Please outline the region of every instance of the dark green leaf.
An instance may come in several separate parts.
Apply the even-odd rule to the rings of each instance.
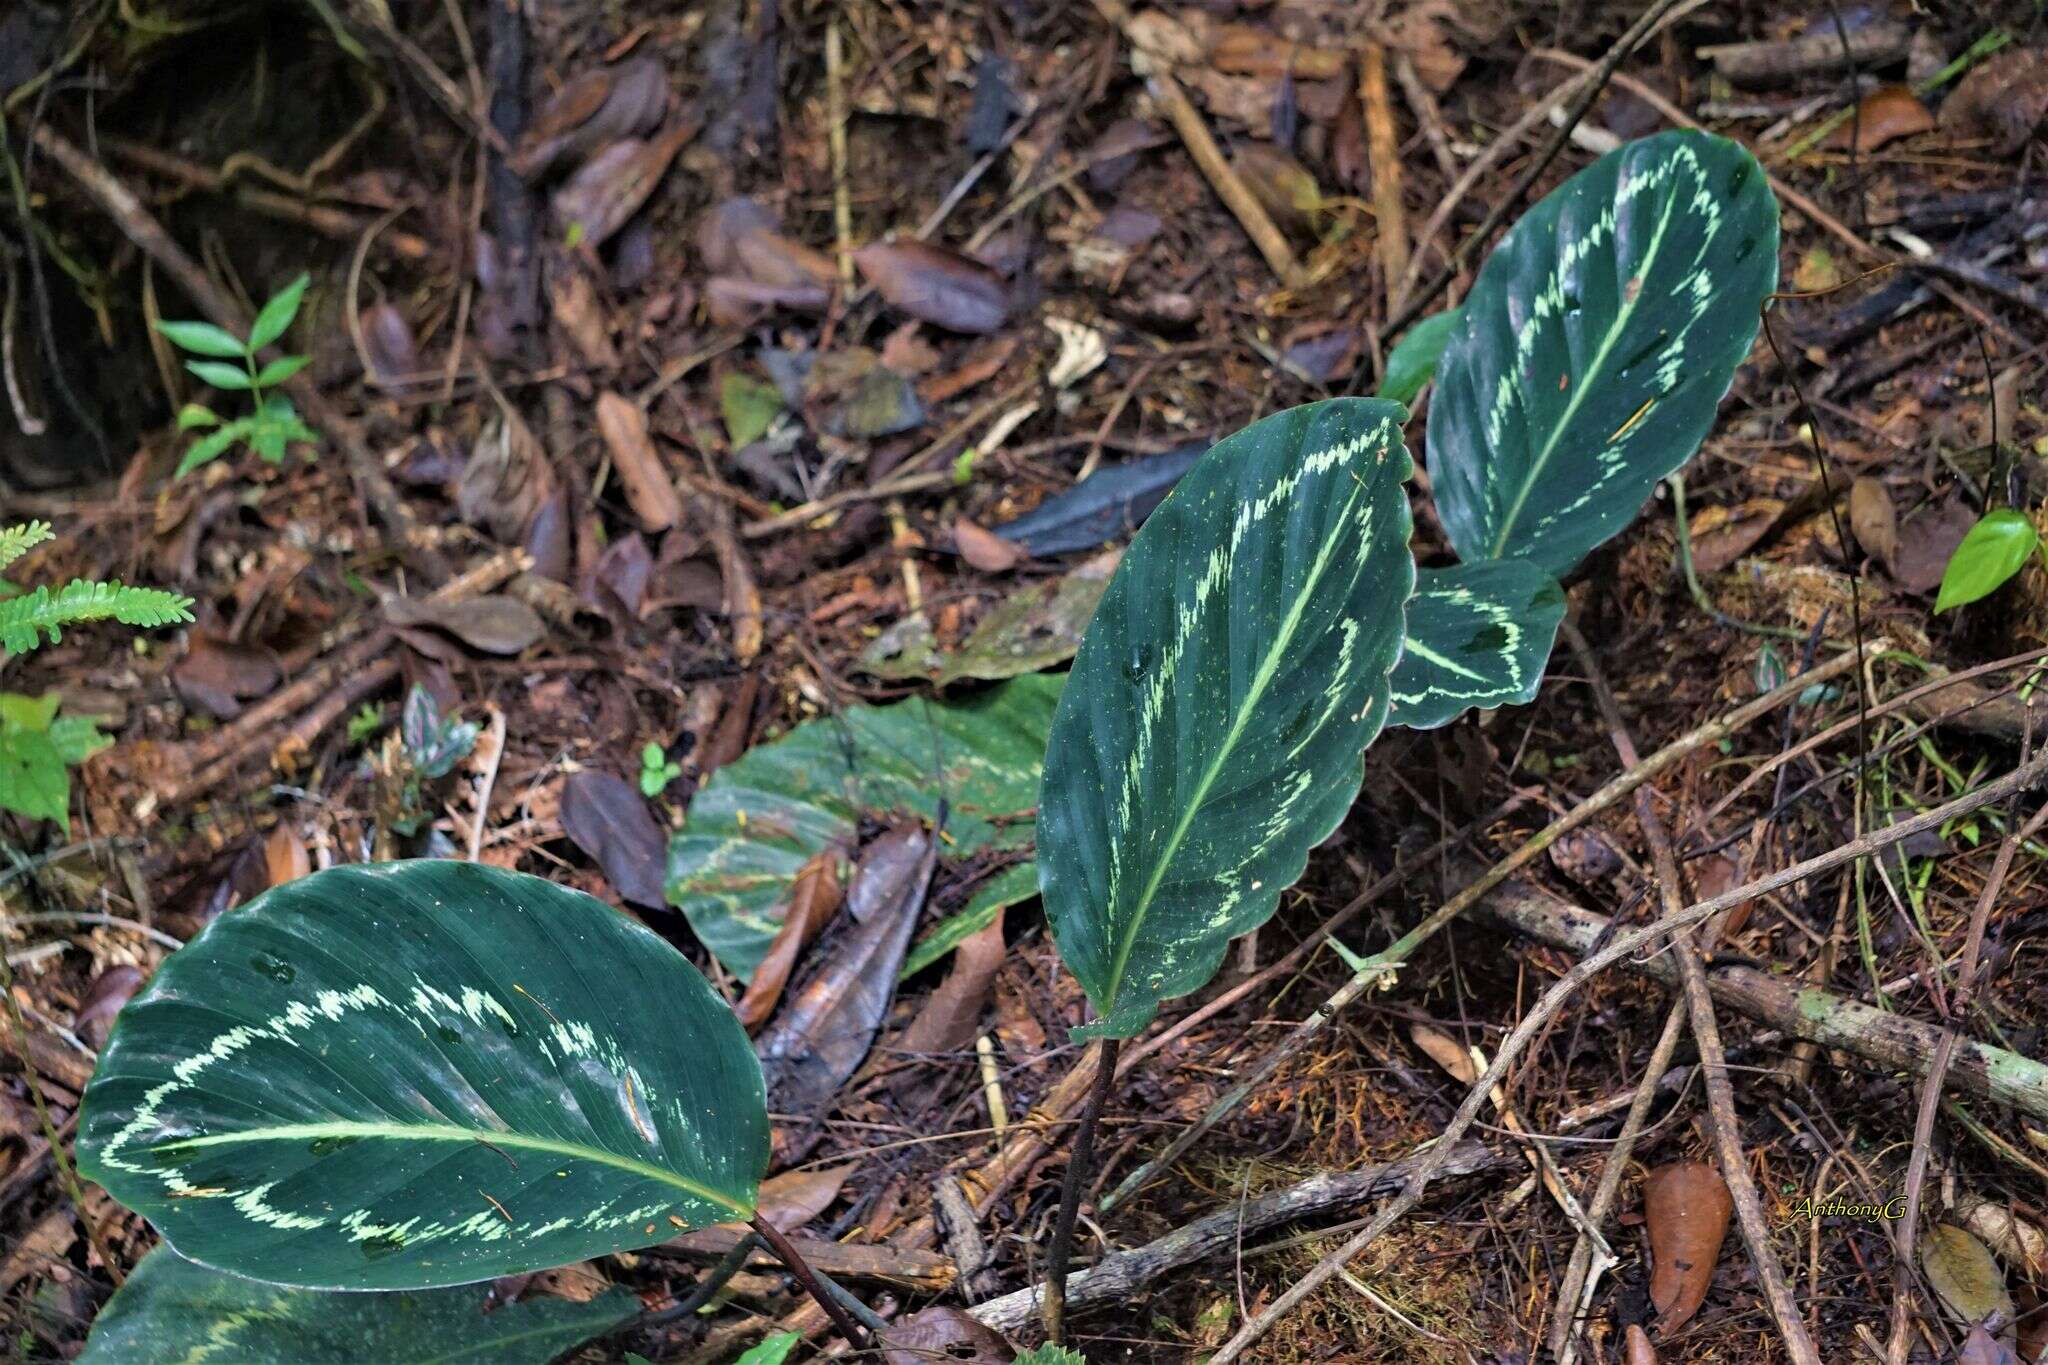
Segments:
[[[1002,909],[1039,895],[1036,864],[1029,861],[1013,865],[999,872],[976,890],[962,909],[934,927],[912,948],[899,972],[899,978],[906,978],[939,960],[970,936],[991,924]]]
[[[2039,541],[2035,526],[2022,512],[2009,508],[1997,508],[1986,513],[1967,533],[1950,558],[1939,588],[1935,609],[1938,613],[1982,599],[2009,580],[2025,565]]]
[[[159,321],[155,329],[181,349],[195,354],[228,359],[239,359],[245,355],[247,349],[242,341],[220,327],[202,321]]]
[[[259,371],[256,381],[259,386],[268,387],[278,384],[298,373],[310,363],[312,357],[305,355],[291,355],[281,357],[266,364]]]
[[[222,390],[247,391],[254,386],[250,376],[243,368],[215,361],[186,361],[186,368],[209,385]]]
[[[1387,356],[1385,373],[1376,396],[1408,406],[1434,375],[1451,332],[1458,318],[1458,310],[1448,310],[1424,318],[1411,326]]]
[[[1421,570],[1407,607],[1406,644],[1393,676],[1390,724],[1425,730],[1444,725],[1468,709],[1525,704],[1536,696],[1564,609],[1563,591],[1552,577],[1526,560],[1513,559]]]
[[[258,351],[278,340],[290,325],[297,312],[309,282],[309,275],[302,273],[264,305],[252,326],[249,341],[249,352]]]
[[[1437,510],[1463,562],[1522,557],[1560,578],[1631,520],[1657,480],[1681,466],[1696,451],[1756,333],[1760,308],[1777,279],[1778,209],[1761,168],[1741,145],[1703,133],[1680,130],[1626,144],[1574,176],[1520,219],[1490,256],[1462,307],[1441,361],[1428,424],[1428,459]]]
[[[10,726],[0,732],[0,807],[34,819],[45,819],[57,822],[68,831],[69,773],[57,742],[49,732]]]
[[[1405,412],[1384,399],[1338,399],[1281,412],[1216,445],[1185,477],[1133,540],[1090,625],[1053,724],[1039,804],[1038,857],[1045,908],[1063,957],[1098,1008],[1094,1034],[1130,1037],[1154,1016],[1161,1000],[1198,988],[1214,974],[1228,940],[1263,922],[1349,807],[1361,780],[1360,754],[1382,728],[1414,573],[1405,482],[1413,470],[1398,431]]]
[[[286,883],[216,920],[165,962],[120,1016],[81,1107],[80,1168],[153,1223],[180,1252],[207,1265],[288,1284],[349,1289],[429,1288],[548,1267],[666,1239],[682,1228],[750,1217],[769,1148],[760,1069],[732,1012],[688,962],[651,932],[592,898],[527,875],[454,861],[340,866]]]
[[[670,903],[683,910],[697,936],[729,970],[748,981],[776,934],[798,873],[813,856],[834,844],[852,848],[861,818],[905,811],[932,820],[942,797],[948,800],[945,855],[963,858],[985,847],[1006,850],[1030,847],[1040,765],[1062,676],[1028,675],[958,703],[934,703],[918,697],[885,707],[851,706],[836,716],[810,721],[718,770],[693,797],[685,827],[669,842],[667,892]]]
[[[637,1316],[640,1306],[635,1296],[617,1287],[583,1304],[559,1298],[538,1298],[488,1309],[491,1293],[481,1286],[427,1291],[333,1294],[268,1284],[205,1268],[162,1246],[145,1257],[99,1313],[78,1365],[131,1365],[145,1361],[177,1361],[192,1365],[357,1365],[361,1362],[404,1362],[408,1365],[538,1365]]]

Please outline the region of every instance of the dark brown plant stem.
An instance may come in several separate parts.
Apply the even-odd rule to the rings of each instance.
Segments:
[[[1071,1243],[1092,1160],[1094,1141],[1100,1117],[1114,1082],[1120,1039],[1106,1037],[1100,1044],[1094,1084],[1081,1116],[1064,1181],[1060,1208],[1048,1248],[1042,1318],[1048,1339],[1053,1345],[1064,1345],[1065,1290]]]
[[[766,1242],[809,1295],[825,1312],[848,1342],[857,1348],[864,1348],[870,1345],[869,1335],[823,1285],[816,1274],[785,1235],[764,1218],[757,1214],[750,1222],[751,1229]]]

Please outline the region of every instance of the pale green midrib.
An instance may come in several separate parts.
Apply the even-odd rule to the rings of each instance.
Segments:
[[[1639,273],[1646,283],[1634,299],[1626,300],[1595,354],[1584,381],[1574,386],[1565,411],[1553,428],[1533,464],[1526,474],[1495,538],[1490,555],[1494,559],[1501,559],[1509,536],[1535,484],[1539,480],[1563,433],[1570,424],[1586,394],[1594,389],[1596,379],[1648,286],[1648,276],[1660,250],[1677,198],[1675,192],[1665,196],[1664,207]]]
[[[1410,637],[1404,642],[1407,651],[1445,670],[1483,683],[1493,681],[1488,676],[1463,666]]]
[[[1334,535],[1325,538],[1304,588],[1294,600],[1272,647],[1268,650],[1225,739],[1195,788],[1192,799],[1186,803],[1163,854],[1157,860],[1137,905],[1128,930],[1121,938],[1111,973],[1108,997],[1101,1015],[1106,1019],[1113,1015],[1130,954],[1163,877],[1199,809],[1278,666],[1278,660],[1289,642],[1313,589],[1325,571],[1339,538]],[[1339,524],[1346,522],[1364,487],[1360,482],[1347,499],[1339,517]]]
[[[377,1123],[341,1121],[255,1128],[162,1143],[151,1149],[176,1151],[253,1142],[345,1137],[399,1140],[479,1142],[494,1146],[550,1153],[608,1166],[668,1185],[751,1219],[756,1208],[668,1169],[587,1145],[514,1132],[473,1130],[454,1125]]]

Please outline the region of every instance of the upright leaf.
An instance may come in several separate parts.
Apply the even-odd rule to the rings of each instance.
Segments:
[[[1525,557],[1558,578],[1627,524],[1658,479],[1681,466],[1696,450],[1755,335],[1761,307],[1777,279],[1778,208],[1761,169],[1743,146],[1708,134],[1680,130],[1626,144],[1574,176],[1520,219],[1489,257],[1462,308],[1442,358],[1428,426],[1428,462],[1438,511],[1461,560]]]
[[[337,1295],[264,1283],[200,1266],[162,1246],[143,1258],[96,1318],[78,1365],[127,1365],[139,1361],[176,1361],[191,1365],[250,1365],[254,1362],[292,1362],[296,1365],[353,1365],[368,1361],[403,1361],[410,1365],[538,1365],[637,1316],[640,1306],[634,1295],[616,1287],[587,1302],[542,1297],[490,1309],[485,1287]]]
[[[1565,606],[1561,588],[1549,574],[1525,560],[1513,559],[1421,570],[1407,608],[1406,643],[1392,678],[1392,701],[1388,724],[1426,730],[1446,724],[1468,709],[1524,704],[1536,696]]]
[[[1385,371],[1377,396],[1406,405],[1410,404],[1434,375],[1451,332],[1458,319],[1458,310],[1448,310],[1425,317],[1411,326],[1388,354]]]
[[[1337,399],[1276,414],[1219,443],[1192,468],[1134,539],[1093,618],[1055,715],[1039,802],[1039,862],[1043,899],[1061,953],[1102,1016],[1090,1033],[1128,1038],[1154,1016],[1161,1000],[1200,987],[1215,971],[1228,940],[1267,919],[1314,847],[1341,821],[1361,782],[1360,753],[1382,728],[1414,572],[1405,481],[1413,470],[1398,433],[1404,410],[1382,399]]]
[[[296,316],[310,279],[308,274],[302,273],[266,302],[258,314],[251,327],[248,350],[252,354],[280,339]],[[265,384],[275,381],[264,379]]]
[[[1950,557],[1940,583],[1935,610],[1939,613],[1983,599],[2010,579],[2031,559],[2040,540],[2034,524],[2023,512],[2010,508],[1997,508],[1985,513],[1968,531]]]
[[[682,1229],[750,1216],[769,1147],[760,1071],[733,1014],[689,964],[655,935],[591,898],[532,877],[459,861],[335,867],[279,886],[211,924],[166,962],[120,1017],[82,1105],[80,1167],[150,1220],[180,1252],[205,1264],[279,1283],[349,1289],[430,1288],[548,1267],[661,1240]]]

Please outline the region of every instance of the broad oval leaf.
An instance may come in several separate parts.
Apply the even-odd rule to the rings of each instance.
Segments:
[[[1526,560],[1510,559],[1418,571],[1415,593],[1407,605],[1406,636],[1402,656],[1394,671],[1389,724],[1429,730],[1446,724],[1468,709],[1525,704],[1535,698],[1565,607],[1562,589],[1550,575]]]
[[[1939,613],[1983,599],[2024,568],[2040,540],[2034,524],[2023,512],[2010,508],[1997,508],[1987,512],[1963,537],[1948,561],[1939,588],[1935,610]]]
[[[556,1356],[637,1316],[640,1301],[624,1289],[612,1289],[587,1302],[542,1297],[489,1309],[489,1290],[479,1287],[340,1295],[270,1284],[203,1267],[162,1246],[142,1259],[97,1317],[78,1365],[130,1365],[139,1361],[177,1361],[192,1365],[354,1365],[368,1361],[403,1361],[415,1365],[461,1361],[468,1365],[544,1365]]]
[[[1739,144],[1703,133],[1679,130],[1626,144],[1579,172],[1525,215],[1492,252],[1461,309],[1440,363],[1428,426],[1428,461],[1438,511],[1452,543],[1464,562],[1524,556],[1559,578],[1630,521],[1657,480],[1681,466],[1695,452],[1756,333],[1762,304],[1776,284],[1778,205],[1756,160]]]
[[[428,1288],[558,1265],[671,1237],[676,1230],[750,1216],[769,1147],[761,1074],[738,1022],[695,969],[654,934],[591,898],[537,878],[457,861],[336,867],[280,886],[215,921],[169,959],[119,1018],[82,1105],[80,1166],[193,1260],[278,1283],[344,1289]]]
[[[1405,483],[1413,469],[1400,437],[1401,407],[1380,399],[1336,399],[1274,414],[1217,445],[1192,468],[1134,539],[1093,618],[1055,715],[1040,797],[1038,853],[1043,899],[1062,956],[1100,1013],[1089,1034],[1130,1037],[1154,1016],[1161,1000],[1196,989],[1214,974],[1228,940],[1263,922],[1304,867],[1308,851],[1338,825],[1361,783],[1360,753],[1382,727],[1414,574]]]

